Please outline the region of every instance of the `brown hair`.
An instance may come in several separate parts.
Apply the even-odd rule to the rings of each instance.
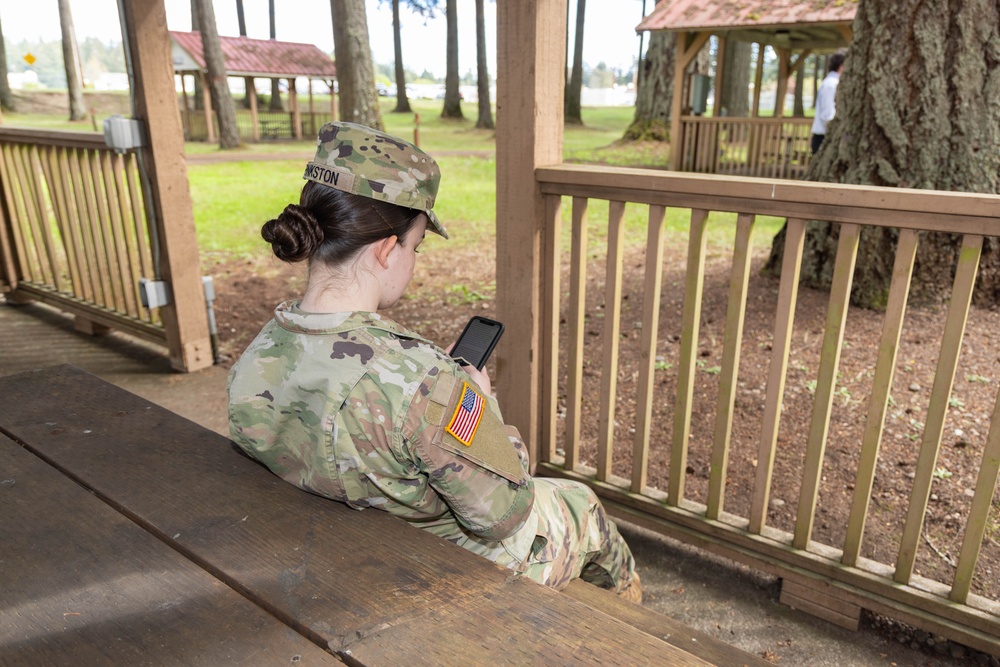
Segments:
[[[284,262],[297,262],[307,259],[333,265],[339,265],[350,258],[366,245],[394,235],[401,240],[414,225],[422,211],[333,189],[310,181],[302,189],[299,204],[289,204],[278,217],[262,225],[261,234],[264,240],[271,244],[274,254]]]

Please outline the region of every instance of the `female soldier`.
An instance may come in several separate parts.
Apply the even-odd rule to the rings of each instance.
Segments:
[[[504,424],[486,372],[456,363],[440,348],[379,313],[397,303],[413,275],[416,251],[427,230],[448,237],[432,209],[441,171],[432,158],[408,142],[354,123],[329,123],[321,129],[316,156],[306,169],[300,201],[263,226],[262,235],[278,258],[290,262],[309,260],[308,283],[302,300],[284,302],[233,368],[229,380],[230,437],[243,449],[288,482],[358,509],[377,507],[537,581],[561,589],[577,576],[639,603],[642,593],[631,552],[589,487],[575,482],[530,477],[526,448],[516,429]]]

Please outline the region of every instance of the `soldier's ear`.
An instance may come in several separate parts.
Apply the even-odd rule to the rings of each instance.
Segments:
[[[394,235],[377,241],[373,245],[373,250],[375,254],[375,258],[383,269],[389,269],[389,257],[392,250],[397,244],[398,240],[398,236]]]

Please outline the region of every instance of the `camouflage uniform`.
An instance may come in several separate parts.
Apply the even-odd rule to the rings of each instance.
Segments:
[[[526,448],[516,429],[504,425],[494,397],[484,394],[465,372],[438,347],[376,313],[304,313],[295,302],[285,302],[232,369],[229,380],[231,437],[241,448],[284,479],[304,489],[360,509],[377,507],[532,579],[561,589],[577,576],[600,586],[622,590],[631,584],[635,566],[630,551],[590,488],[572,481],[530,477]]]

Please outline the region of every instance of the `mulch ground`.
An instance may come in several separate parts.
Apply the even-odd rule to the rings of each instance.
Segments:
[[[915,572],[951,584],[1000,381],[1000,311],[972,308],[940,449]],[[913,482],[946,313],[945,307],[910,308],[906,316],[861,556],[894,565]],[[812,539],[835,546],[843,545],[883,317],[879,312],[852,308],[849,312]],[[778,280],[760,274],[766,248],[755,257],[747,306],[724,507],[725,511],[748,518],[756,469],[773,333]],[[774,467],[768,525],[793,532],[829,295],[801,287],[795,315],[794,334]],[[389,315],[442,345],[453,341],[470,315],[494,311],[494,249],[454,253],[434,244],[421,256],[407,296]],[[268,257],[258,260],[225,261],[212,266],[218,298],[216,305],[224,363],[231,364],[269,318],[277,302],[300,295],[305,285],[305,266],[288,266]],[[731,261],[729,255],[712,257],[707,264],[686,480],[686,498],[706,502]],[[685,248],[683,240],[670,244],[665,257],[648,485],[667,490],[681,324]],[[642,311],[643,249],[635,246],[626,252],[613,460],[614,475],[630,476]],[[589,275],[581,455],[584,463],[595,465],[603,349],[604,280],[603,257],[593,258]],[[997,601],[1000,595],[1000,500],[994,500],[972,591]],[[565,415],[565,363],[562,374],[560,414]]]

